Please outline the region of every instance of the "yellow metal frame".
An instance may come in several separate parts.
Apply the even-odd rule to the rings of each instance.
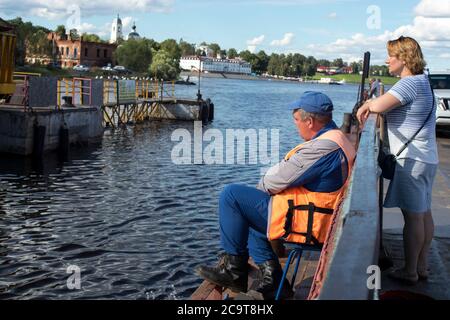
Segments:
[[[13,73],[13,77],[16,76],[36,76],[41,77],[41,73],[37,73],[25,72],[15,72]]]
[[[16,36],[12,34],[0,33],[0,95],[12,95],[15,90],[15,84],[13,80],[14,61],[14,57],[16,41]]]

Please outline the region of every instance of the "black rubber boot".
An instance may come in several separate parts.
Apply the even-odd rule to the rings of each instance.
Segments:
[[[247,292],[248,274],[248,256],[236,256],[225,253],[220,255],[219,261],[216,267],[200,266],[195,269],[196,274],[205,279],[219,286],[228,288],[235,292]]]
[[[270,260],[258,265],[260,272],[260,280],[254,290],[260,293],[264,300],[271,300],[275,299],[279,284],[282,277],[283,273],[281,266],[277,260]],[[282,291],[279,299],[285,299],[291,297],[293,294],[291,286],[288,280],[285,279]]]

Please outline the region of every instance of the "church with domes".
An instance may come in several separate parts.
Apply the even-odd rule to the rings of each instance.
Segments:
[[[137,40],[141,39],[140,35],[136,32],[136,26],[134,22],[133,21],[133,25],[132,29],[133,31],[128,34],[128,38],[127,38],[128,40],[132,39],[133,40]]]

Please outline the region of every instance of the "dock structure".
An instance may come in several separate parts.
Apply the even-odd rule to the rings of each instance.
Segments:
[[[450,269],[450,205],[448,198],[450,187],[450,142],[444,139],[438,140],[441,161],[433,190],[433,216],[437,226],[430,253],[430,278],[413,287],[401,285],[387,278],[388,268],[383,268],[382,259],[392,261],[394,266],[399,267],[403,260],[403,247],[402,234],[403,220],[399,209],[382,210],[382,201],[387,182],[380,178],[377,159],[383,137],[382,128],[377,127],[378,117],[372,114],[368,119],[357,143],[355,134],[348,135],[358,147],[356,160],[345,195],[334,215],[333,221],[321,253],[313,252],[305,252],[300,264],[295,282],[293,299],[324,300],[367,300],[390,299],[450,299]],[[192,295],[190,299],[201,300],[240,299],[240,296],[204,281]],[[249,276],[249,284],[253,283],[259,275],[254,263]],[[283,267],[288,252],[279,260]]]
[[[177,97],[175,93],[175,82],[141,80],[97,79],[77,77],[71,78],[42,77],[38,74],[15,73],[14,78],[15,86],[14,94],[8,98],[8,103],[0,104],[0,152],[23,155],[40,154],[57,149],[62,143],[61,130],[65,130],[68,135],[67,144],[82,144],[100,141],[103,135],[104,128],[115,128],[125,125],[139,123],[148,120],[200,120],[205,123],[212,120],[214,115],[214,104],[208,99],[185,99]]]

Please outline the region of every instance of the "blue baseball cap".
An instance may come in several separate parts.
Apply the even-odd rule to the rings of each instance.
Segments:
[[[293,102],[289,105],[289,110],[302,109],[307,112],[323,114],[330,114],[333,110],[333,104],[330,98],[326,95],[320,92],[312,91],[305,91],[300,99]]]

